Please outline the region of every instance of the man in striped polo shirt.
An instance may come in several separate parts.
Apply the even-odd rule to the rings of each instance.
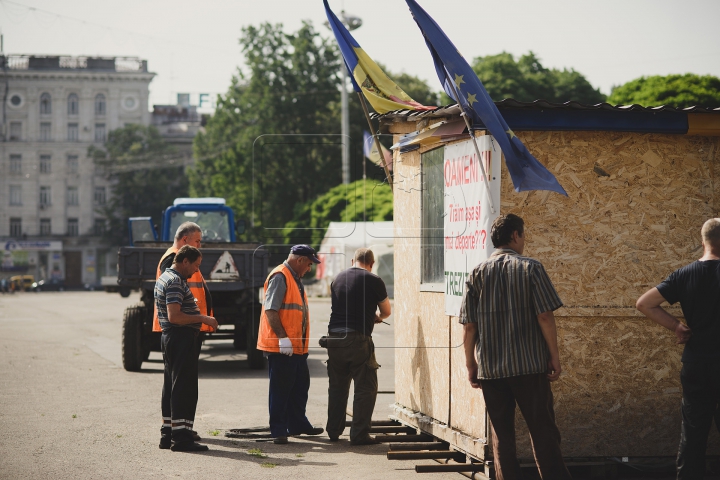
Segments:
[[[555,423],[552,391],[549,383],[558,379],[561,373],[555,321],[553,311],[561,307],[562,303],[540,261],[522,256],[525,244],[524,223],[520,217],[510,214],[499,216],[492,225],[491,239],[496,250],[488,260],[478,265],[468,278],[460,316],[460,323],[464,324],[464,347],[469,380],[473,388],[482,389],[487,411],[492,424],[492,441],[494,461],[498,480],[522,479],[516,453],[514,420],[516,403],[525,419],[531,436],[534,455],[542,480],[562,480],[571,478],[562,458],[560,447],[560,433]]]
[[[187,244],[178,250],[171,267],[165,270],[156,282],[154,294],[159,323],[162,329],[161,345],[164,362],[164,381],[161,404],[163,418],[171,418],[171,425],[162,424],[160,448],[176,451],[206,451],[208,447],[194,442],[192,432],[198,396],[198,360],[196,352],[196,340],[202,324],[206,324],[216,329],[218,325],[214,317],[201,315],[195,299],[186,281],[199,270],[202,255],[198,249]]]

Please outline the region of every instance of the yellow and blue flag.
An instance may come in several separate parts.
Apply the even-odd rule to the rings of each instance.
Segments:
[[[409,110],[426,110],[436,108],[431,106],[425,106],[415,101],[387,76],[383,71],[364,51],[355,40],[350,33],[329,7],[327,0],[323,0],[328,20],[340,49],[355,91],[362,92],[377,113],[383,114],[392,111],[404,109]]]
[[[379,152],[378,154],[376,143],[373,136],[368,131],[363,131],[363,148],[364,156],[377,165],[383,167],[383,158],[385,164],[391,173],[393,164],[392,159],[392,153],[381,144],[382,155],[383,153],[382,160]]]
[[[435,64],[436,72],[445,91],[450,97],[456,100],[465,113],[470,115],[474,125],[483,125],[497,141],[505,157],[506,164],[516,191],[541,190],[549,190],[568,196],[553,174],[534,157],[509,127],[477,76],[458,50],[434,20],[413,0],[405,0],[424,37]],[[457,98],[451,81],[455,85],[461,97]]]

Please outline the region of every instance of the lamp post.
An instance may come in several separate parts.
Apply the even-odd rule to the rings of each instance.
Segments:
[[[347,77],[347,70],[344,64],[341,67],[341,122],[342,146],[342,180],[343,184],[350,184],[350,150],[349,137],[350,133],[349,122],[349,115],[348,94],[346,89]],[[362,24],[362,20],[358,17],[346,14],[343,9],[340,15],[340,19],[349,31],[359,28]]]

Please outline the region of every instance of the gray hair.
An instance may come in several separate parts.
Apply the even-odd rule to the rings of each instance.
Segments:
[[[193,222],[188,221],[181,224],[178,228],[174,237],[176,241],[179,240],[196,232],[202,232],[201,228],[197,224]]]
[[[368,248],[360,248],[355,251],[354,258],[355,262],[358,262],[367,265],[374,263],[374,255],[372,251]]]
[[[709,244],[715,247],[720,247],[720,218],[713,218],[706,221],[702,227],[701,232],[702,238],[704,242]]]

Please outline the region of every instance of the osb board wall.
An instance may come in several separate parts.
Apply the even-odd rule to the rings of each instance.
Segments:
[[[619,134],[604,132],[519,132],[520,137],[539,160],[551,169],[568,192],[568,198],[549,192],[515,193],[504,164],[501,212],[520,214],[528,224],[528,241],[525,253],[543,261],[566,306],[557,312],[565,374],[554,387],[565,456],[635,455],[673,455],[677,447],[680,418],[679,356],[682,348],[673,346],[671,334],[638,315],[633,306],[637,297],[677,268],[701,256],[699,228],[706,219],[718,215],[720,188],[713,189],[713,179],[717,173],[718,139],[675,135]],[[420,214],[419,151],[395,157],[395,178],[396,234],[406,227],[418,231]],[[468,435],[480,437],[483,432],[476,392],[463,386],[465,379],[464,359],[459,349],[451,349],[451,425]],[[395,279],[402,301],[396,301],[396,310],[404,309],[408,315],[398,315],[406,322],[427,299],[443,295],[419,292],[419,241],[396,240],[396,250],[402,244]],[[396,386],[396,398],[401,405],[417,393],[408,382]],[[530,456],[526,432],[519,430],[519,454]],[[713,433],[708,452],[720,452],[718,437]],[[436,315],[438,324],[446,325],[447,317]],[[435,418],[435,414],[417,407],[418,411]],[[396,369],[397,379],[406,373]],[[438,301],[438,312],[442,312],[442,301]],[[459,331],[453,327],[452,341]]]
[[[451,318],[451,379],[450,406],[451,410],[450,419],[450,425],[472,437],[487,441],[489,432],[486,428],[485,421],[485,405],[481,390],[472,388],[469,382],[465,362],[465,355],[463,345],[463,326],[459,324],[456,317]]]
[[[407,156],[404,163],[395,162],[395,177],[403,180],[402,186],[395,185],[394,224],[395,234],[394,247],[396,278],[394,287],[395,291],[395,395],[396,403],[422,413],[447,424],[449,412],[449,319],[444,314],[444,299],[441,293],[419,292],[420,276],[419,250],[420,246],[420,197],[419,154]]]

